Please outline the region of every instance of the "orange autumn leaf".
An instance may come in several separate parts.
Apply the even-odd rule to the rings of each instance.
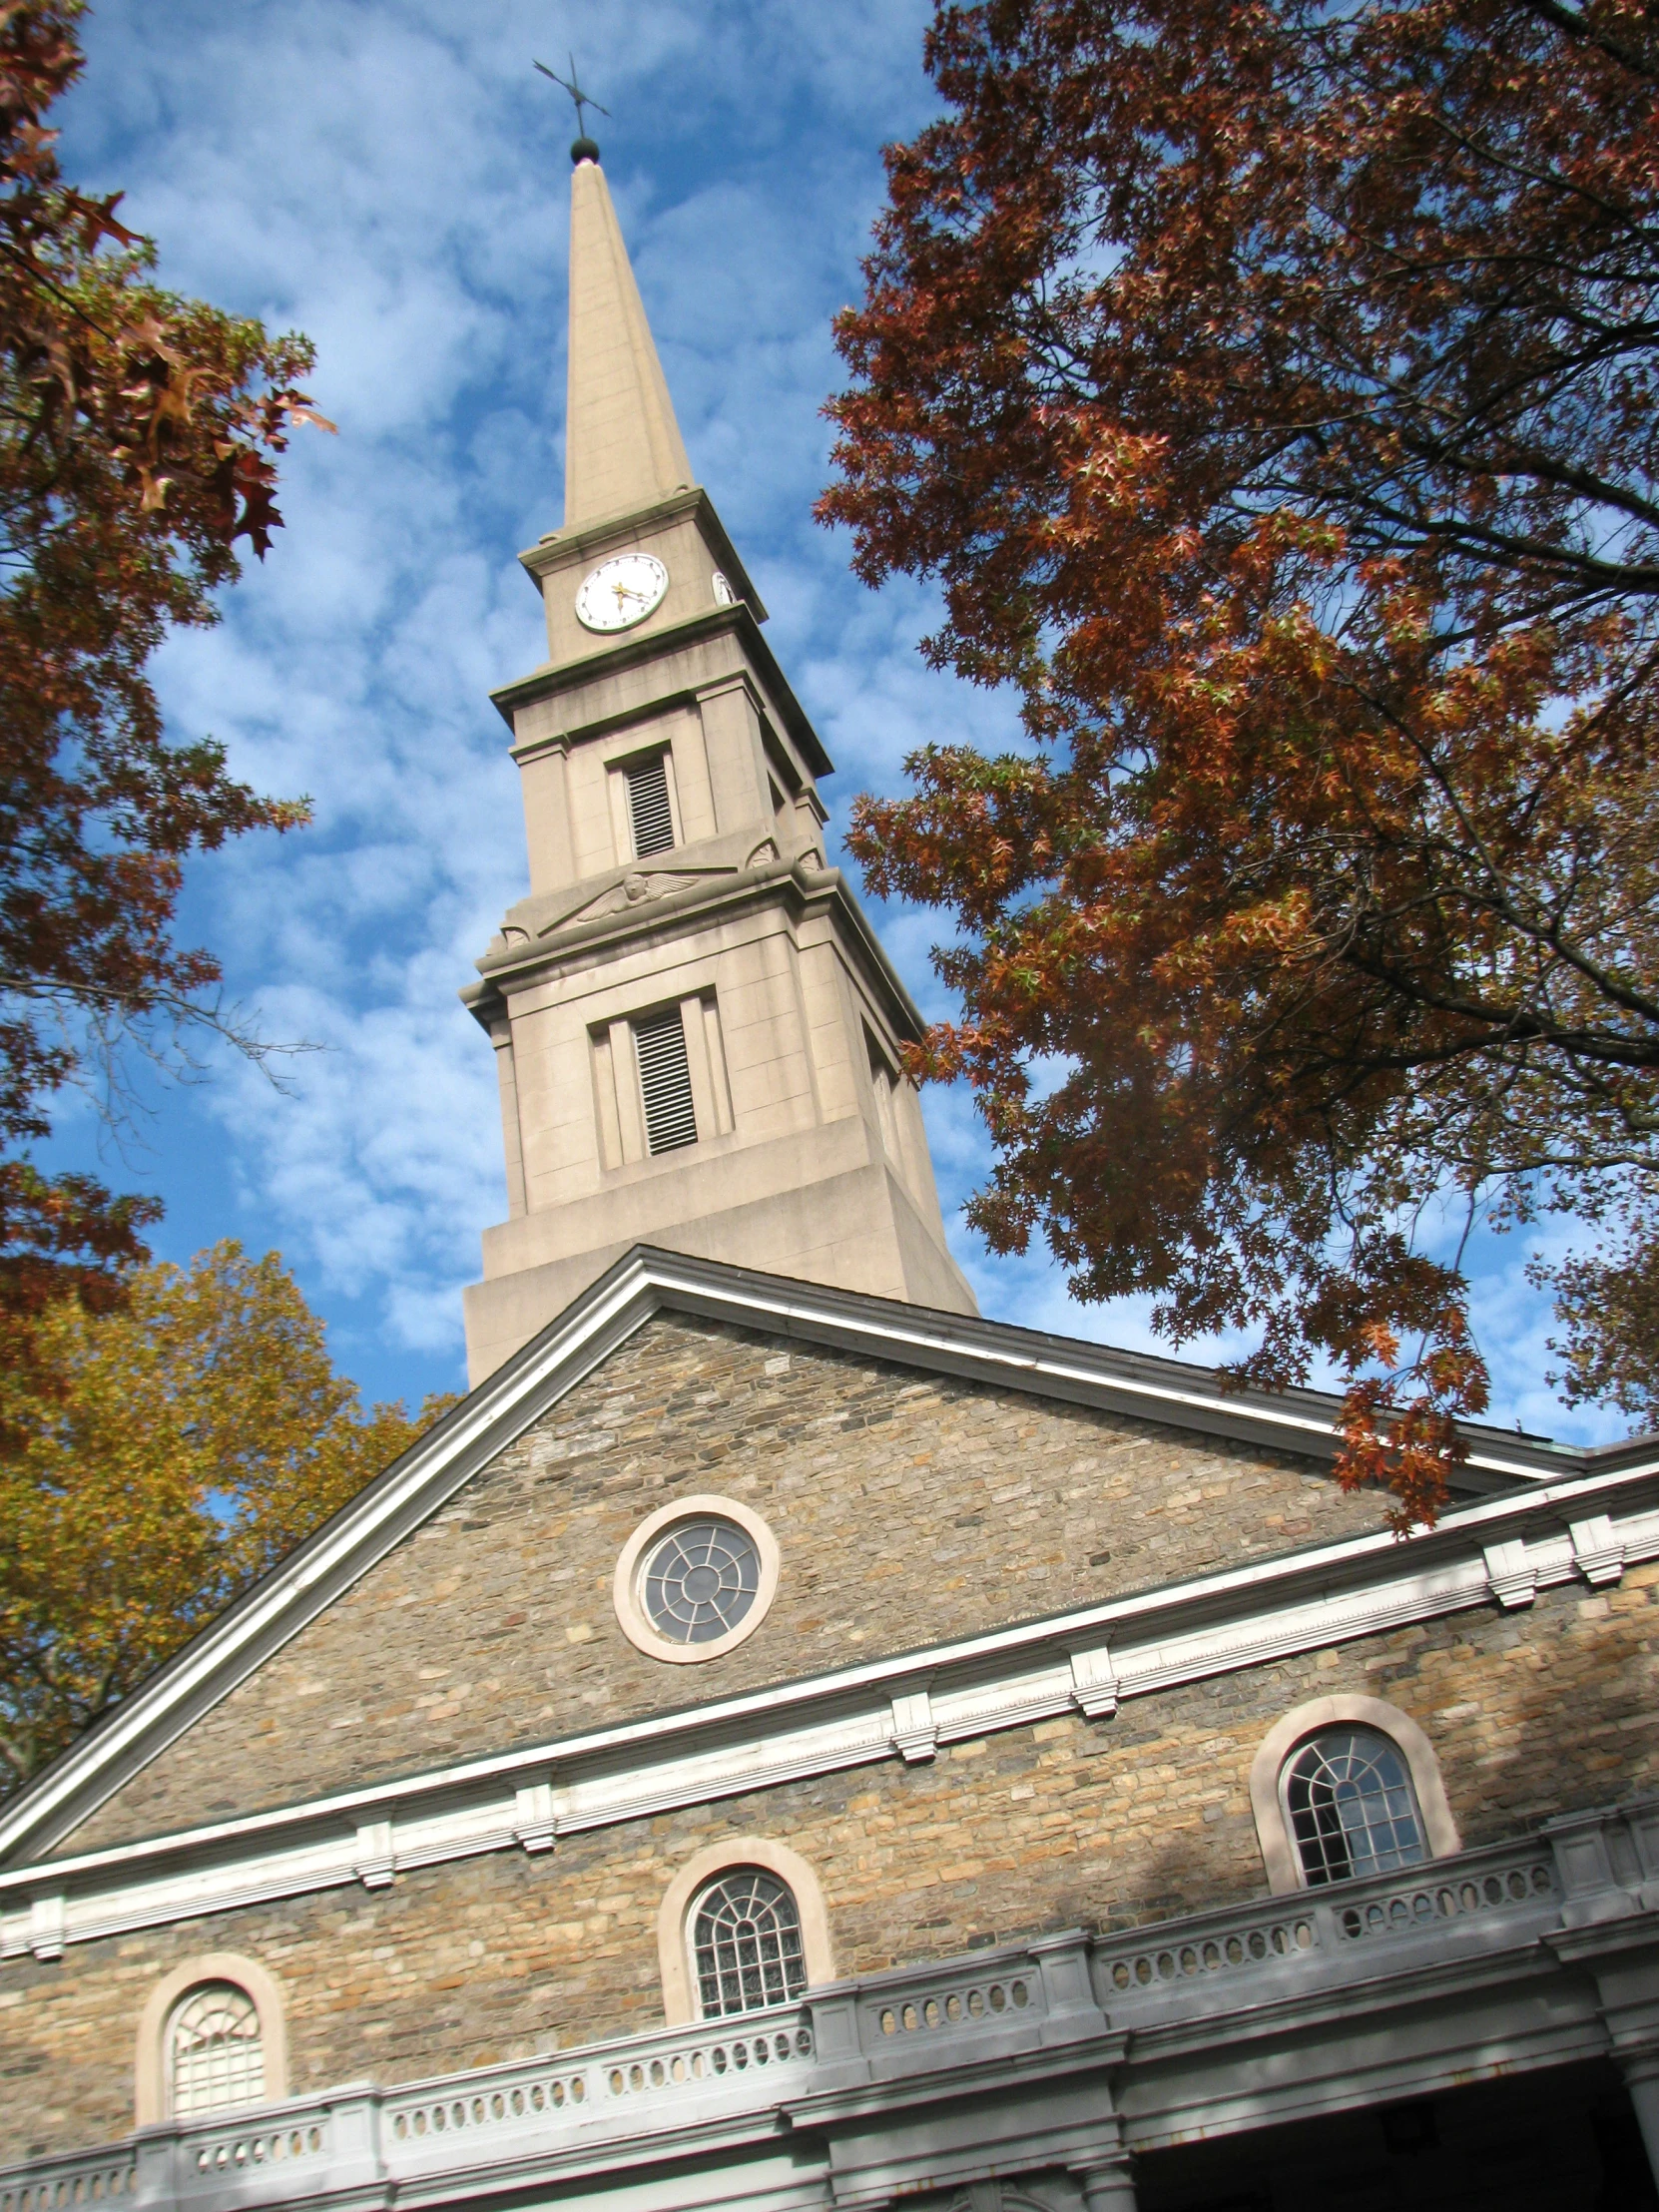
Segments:
[[[321,421],[298,383],[311,364],[310,345],[156,285],[153,246],[117,219],[118,195],[92,199],[63,180],[48,113],[82,73],[77,0],[0,0],[0,1364],[28,1356],[29,1332],[11,1329],[54,1297],[77,1296],[98,1308],[120,1294],[122,1270],[141,1258],[150,1203],[115,1198],[89,1177],[46,1177],[30,1164],[29,1148],[50,1133],[53,1092],[75,1080],[107,1099],[126,1045],[168,1060],[179,1032],[206,1027],[259,1054],[217,1005],[218,963],[210,951],[178,944],[173,929],[187,856],[259,828],[286,830],[308,819],[305,803],[266,798],[228,776],[224,749],[209,737],[168,738],[147,668],[170,627],[217,621],[216,593],[238,574],[235,547],[245,537],[263,556],[276,523],[276,464],[292,423]]]
[[[850,383],[832,403],[837,474],[820,512],[852,530],[857,572],[934,577],[945,607],[928,659],[1019,696],[1025,745],[998,758],[946,739],[911,759],[908,797],[860,802],[849,841],[875,891],[937,907],[958,929],[935,959],[963,1006],[912,1058],[912,1072],[970,1082],[997,1150],[969,1216],[997,1250],[1045,1237],[1085,1299],[1150,1293],[1158,1326],[1177,1343],[1227,1329],[1255,1337],[1238,1379],[1286,1386],[1329,1359],[1347,1381],[1342,1474],[1390,1488],[1399,1526],[1431,1520],[1488,1393],[1455,1237],[1424,1237],[1424,1207],[1514,1227],[1550,1208],[1580,1230],[1578,1255],[1556,1273],[1570,1395],[1597,1391],[1659,1418],[1659,21],[1635,0],[992,0],[937,10],[925,54],[945,112],[910,144],[894,147],[863,297],[836,325]]]
[[[323,1327],[275,1253],[253,1262],[233,1243],[221,1243],[184,1270],[162,1265],[136,1272],[121,1310],[94,1317],[74,1302],[56,1301],[32,1326],[31,1360],[0,1372],[0,1416],[11,1442],[0,1462],[0,1797],[19,1786],[412,1443],[455,1400],[430,1396],[414,1416],[395,1403],[362,1408],[356,1385],[330,1366]]]

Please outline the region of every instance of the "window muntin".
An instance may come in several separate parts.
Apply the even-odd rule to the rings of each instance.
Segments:
[[[763,1576],[760,1549],[750,1533],[732,1521],[710,1515],[672,1525],[647,1555],[639,1584],[641,1606],[654,1631],[668,1642],[685,1645],[708,1643],[727,1636],[747,1617],[755,1602]]]
[[[636,1647],[657,1661],[677,1665],[700,1664],[719,1659],[754,1634],[764,1622],[778,1590],[781,1562],[777,1540],[764,1519],[740,1500],[713,1493],[695,1493],[670,1501],[646,1516],[620,1550],[613,1573],[612,1594],[619,1628]],[[718,1523],[733,1554],[753,1548],[757,1566],[723,1570],[722,1579],[736,1582],[736,1595],[708,1590],[703,1576],[684,1595],[704,1605],[717,1595],[733,1625],[711,1628],[706,1620],[701,1624],[705,1640],[687,1640],[687,1621],[671,1617],[661,1591],[652,1594],[665,1622],[660,1627],[647,1605],[646,1572],[655,1565],[670,1569],[672,1558],[658,1559],[667,1539],[700,1523]],[[689,1565],[715,1562],[691,1559]],[[673,1581],[672,1572],[659,1578]]]
[[[266,2071],[259,2009],[248,1992],[231,1982],[209,1982],[189,1990],[170,2015],[166,2037],[165,2060],[170,2110],[181,2117],[264,2100]]]
[[[1322,1731],[1298,1751],[1286,1769],[1284,1789],[1286,1811],[1307,1884],[1317,1886],[1419,1864],[1426,1858],[1422,1824],[1403,1754],[1383,1734],[1367,1728],[1341,1727]]]
[[[660,753],[626,770],[630,821],[635,856],[645,857],[673,847],[675,842],[673,819],[668,785],[666,755]]]
[[[649,1153],[656,1156],[697,1143],[698,1135],[682,1009],[676,1006],[635,1022],[633,1027]]]
[[[793,1893],[781,1880],[757,1866],[728,1869],[698,1897],[691,1919],[691,1947],[701,2015],[714,2018],[793,2001],[804,1993],[807,1981],[800,1913]]]

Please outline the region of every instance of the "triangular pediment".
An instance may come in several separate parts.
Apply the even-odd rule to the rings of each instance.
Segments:
[[[782,1643],[755,1663],[771,1681],[820,1667],[860,1603],[873,1605],[849,1649],[916,1647],[947,1610],[927,1584],[936,1545],[928,1520],[960,1509],[951,1485],[978,1480],[1023,1421],[1023,1453],[1130,1448],[1149,1430],[1275,1457],[1292,1492],[1335,1450],[1337,1401],[1317,1393],[1231,1393],[1206,1370],[638,1248],[13,1802],[0,1821],[0,1857],[37,1860],[74,1836],[76,1851],[103,1847],[98,1811],[168,1760],[214,1741],[191,1769],[194,1819],[315,1793],[261,1768],[262,1746],[281,1741],[297,1776],[335,1787],[363,1684],[392,1672],[396,1697],[428,1713],[454,1701],[449,1756],[480,1753],[569,1724],[570,1700],[610,1695],[613,1709],[638,1714],[728,1689],[696,1680],[649,1691],[622,1675],[604,1685],[595,1626],[574,1603],[558,1616],[563,1713],[518,1708],[510,1726],[454,1674],[443,1603],[461,1604],[477,1678],[500,1631],[502,1680],[513,1686],[510,1620],[524,1610],[527,1577],[543,1610],[564,1569],[560,1515],[600,1515],[597,1556],[606,1556],[644,1509],[679,1492],[779,1483],[814,1502],[814,1542],[832,1566],[837,1524],[867,1517],[860,1486],[892,1479],[882,1425],[921,1395],[943,1402],[951,1382],[972,1385],[979,1431],[967,1438],[959,1409],[930,1416],[934,1468],[912,1478],[924,1537],[900,1581],[839,1594]],[[1572,1453],[1481,1430],[1471,1451],[1470,1485],[1497,1489],[1615,1465],[1623,1451]],[[742,1360],[754,1380],[790,1367],[789,1345],[815,1366],[817,1398],[758,1414],[755,1395],[708,1410],[712,1393],[685,1361]],[[1050,1609],[1054,1584],[1003,1590],[977,1561],[974,1600],[1011,1617]],[[421,1740],[381,1738],[360,1767],[365,1781],[432,1758],[431,1730]],[[611,1450],[624,1423],[628,1485],[578,1482],[583,1456]],[[1241,1554],[1227,1511],[1212,1514],[1209,1563]],[[862,1431],[867,1444],[826,1475],[825,1439]],[[140,1834],[187,1827],[179,1802],[159,1798]],[[1331,1485],[1332,1527],[1360,1526]],[[806,1581],[822,1571],[806,1542],[793,1569]],[[1157,1508],[1157,1469],[1143,1477],[1147,1512]],[[253,1680],[281,1688],[253,1710]],[[961,1439],[961,1475],[947,1462],[951,1438]],[[1135,1579],[1131,1544],[1118,1569]]]
[[[739,873],[736,865],[686,865],[651,869],[632,868],[606,885],[604,889],[543,923],[536,932],[539,937],[548,937],[563,929],[635,911],[675,893],[701,888]],[[769,856],[776,857],[776,848],[768,846]]]

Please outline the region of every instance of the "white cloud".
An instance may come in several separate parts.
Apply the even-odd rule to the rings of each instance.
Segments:
[[[903,756],[926,741],[1018,742],[1007,703],[925,671],[913,647],[936,613],[930,593],[901,581],[874,598],[849,579],[846,544],[810,521],[831,434],[819,410],[838,378],[829,318],[859,290],[857,264],[882,195],[879,144],[916,128],[934,105],[918,64],[927,0],[641,1],[623,32],[601,0],[503,0],[466,10],[442,0],[298,0],[284,8],[224,7],[221,0],[103,0],[88,21],[89,75],[67,114],[66,168],[89,187],[127,189],[126,214],[160,239],[163,280],[316,339],[315,394],[340,436],[299,435],[284,473],[285,532],[227,601],[224,627],[171,640],[158,665],[167,708],[180,732],[214,731],[261,788],[313,795],[317,826],[293,838],[248,840],[195,870],[187,922],[224,952],[233,994],[257,1002],[266,1034],[314,1041],[281,1096],[247,1068],[161,1107],[153,1178],[194,1240],[221,1192],[247,1242],[287,1250],[373,1389],[443,1384],[459,1372],[460,1286],[476,1272],[478,1232],[504,1210],[492,1055],[454,996],[525,872],[516,782],[487,692],[543,657],[539,608],[513,554],[558,519],[568,113],[529,60],[576,60],[613,115],[595,124],[692,453],[773,610],[773,644],[842,771],[828,795],[840,812],[859,787],[897,788]],[[993,1263],[962,1233],[956,1243],[988,1313],[1153,1349],[1144,1303],[1081,1313],[1046,1255]],[[1539,1307],[1514,1268],[1494,1279],[1490,1304],[1505,1391],[1530,1425],[1563,1424],[1540,1397]],[[926,1101],[942,1192],[953,1215],[986,1168],[985,1140],[963,1095]],[[926,958],[936,919],[896,910],[882,918],[887,945],[927,1013],[947,1010]]]

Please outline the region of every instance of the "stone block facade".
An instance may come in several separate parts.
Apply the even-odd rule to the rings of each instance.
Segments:
[[[77,1853],[382,1779],[487,1750],[503,1750],[984,1630],[1379,1525],[1380,1507],[1305,1465],[1146,1422],[795,1345],[763,1334],[663,1317],[645,1327],[436,1515],[90,1819],[62,1847]],[[724,1658],[699,1667],[666,1667],[634,1650],[617,1625],[610,1588],[618,1551],[644,1516],[680,1494],[727,1493],[767,1518],[783,1553],[778,1598],[759,1632]]]
[[[1265,1733],[1289,1709],[1330,1692],[1366,1693],[1397,1704],[1429,1733],[1465,1847],[1505,1837],[1540,1819],[1659,1787],[1659,1566],[1648,1566],[1606,1592],[1548,1591],[1526,1610],[1483,1609],[1139,1699],[1102,1724],[1069,1717],[955,1746],[929,1765],[884,1764],[562,1840],[548,1856],[512,1850],[403,1874],[386,1891],[336,1890],[73,1947],[59,1963],[15,1962],[0,1969],[0,2161],[117,2136],[131,2124],[134,2041],[145,1996],[175,1963],[215,1949],[252,1955],[280,1978],[286,2000],[292,2089],[297,2093],[368,2074],[389,2083],[654,2025],[662,2018],[655,1918],[668,1883],[693,1854],[730,1837],[763,1836],[792,1845],[813,1864],[825,1892],[837,1973],[859,1974],[1075,1925],[1125,1926],[1246,1900],[1266,1886],[1247,1787],[1252,1756]]]
[[[980,1322],[947,1243],[901,1047],[923,1024],[822,844],[824,752],[761,635],[754,589],[690,471],[591,141],[577,142],[566,525],[523,558],[545,595],[550,663],[495,694],[522,772],[532,879],[463,994],[497,1053],[510,1200],[467,1301],[472,1400],[0,1813],[0,2212],[112,2201],[205,2212],[507,2202],[587,2212],[1136,2212],[1255,2207],[1542,2201],[1594,2170],[1600,2206],[1659,2203],[1598,2143],[1601,2118],[1639,2125],[1659,2177],[1659,1457],[1653,1438],[1593,1451],[1471,1430],[1478,1497],[1418,1544],[1381,1538],[1382,1499],[1345,1494],[1326,1470],[1340,1409],[1312,1392],[1228,1401],[1213,1376]],[[618,1557],[662,1594],[677,1502],[715,1494],[752,1539],[710,1564],[685,1526],[674,1602],[616,1618]],[[1571,2155],[1490,2172],[1567,2076]],[[1416,2161],[1451,2106],[1470,2179],[1442,2197]],[[1156,2161],[1199,2146],[1192,2188],[1161,2189]],[[1363,2134],[1392,2108],[1408,2168]],[[1510,2091],[1470,2130],[1470,2083]],[[1251,2136],[1296,2134],[1249,2165]]]

